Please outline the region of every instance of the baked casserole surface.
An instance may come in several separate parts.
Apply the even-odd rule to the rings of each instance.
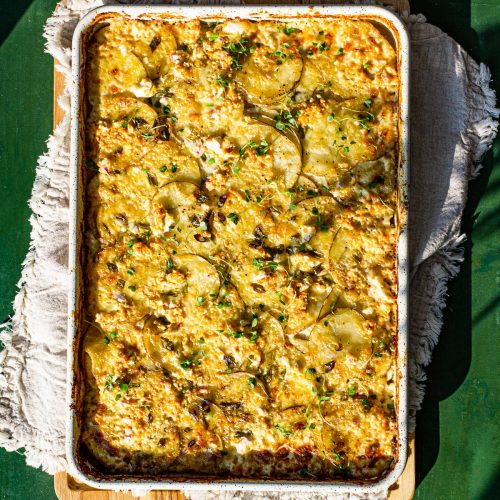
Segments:
[[[141,20],[113,14],[86,45],[85,90],[85,307],[82,340],[85,388],[80,446],[97,469],[113,474],[156,475],[191,472],[242,477],[314,479],[375,479],[389,470],[397,455],[398,432],[396,419],[397,271],[398,72],[396,52],[380,31],[370,22],[339,17],[260,21],[226,20],[220,22]]]

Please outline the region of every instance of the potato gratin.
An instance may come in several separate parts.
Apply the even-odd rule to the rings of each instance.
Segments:
[[[160,475],[174,472],[297,479],[375,479],[392,467],[397,451],[396,393],[397,295],[397,256],[398,76],[396,51],[376,27],[367,21],[331,18],[262,21],[226,20],[222,22],[141,20],[112,15],[86,47],[86,227],[85,308],[83,346],[86,384],[81,445],[96,467],[111,474]]]

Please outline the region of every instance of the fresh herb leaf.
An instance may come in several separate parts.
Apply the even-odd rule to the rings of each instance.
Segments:
[[[240,216],[238,214],[234,213],[229,213],[227,217],[236,225],[238,223]]]
[[[230,54],[232,59],[231,68],[235,70],[239,70],[243,67],[242,64],[244,60],[255,48],[255,46],[249,46],[250,40],[243,37],[241,37],[239,41],[223,45],[223,49]]]
[[[281,312],[281,313],[278,314],[278,321],[282,323],[286,323],[288,320],[288,316]]]
[[[264,266],[259,258],[254,258],[252,262],[253,266],[258,269],[261,270],[262,270]]]
[[[223,87],[228,87],[230,81],[224,78],[220,75],[218,75],[216,79],[216,83],[217,83]]]
[[[280,432],[284,435],[285,438],[289,438],[289,437],[293,436],[294,433],[292,431],[285,428],[278,424],[277,423],[274,427]]]
[[[192,363],[190,360],[184,360],[180,362],[180,364],[181,368],[185,370],[191,367]]]
[[[273,261],[269,261],[268,264],[269,269],[273,270],[271,271],[276,271],[277,268],[279,264],[277,262]]]
[[[283,131],[288,127],[294,130],[298,130],[298,125],[295,119],[298,115],[297,113],[293,114],[286,110],[275,116],[275,126],[278,130]]]

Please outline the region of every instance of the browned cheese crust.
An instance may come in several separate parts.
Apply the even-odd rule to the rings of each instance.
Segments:
[[[101,470],[113,473],[159,475],[175,472],[300,479],[342,478],[367,479],[381,476],[394,462],[397,440],[395,350],[397,335],[397,207],[398,77],[395,49],[370,22],[342,18],[265,21],[229,20],[217,23],[132,20],[116,16],[93,36],[86,50],[86,223],[85,310],[83,344],[86,382],[81,442]]]

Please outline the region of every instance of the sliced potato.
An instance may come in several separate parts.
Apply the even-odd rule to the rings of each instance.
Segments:
[[[237,371],[220,376],[225,381],[216,393],[216,403],[219,405],[229,402],[237,402],[242,403],[243,407],[254,408],[265,408],[268,404],[268,398],[264,384],[259,380],[250,372],[241,372]],[[258,415],[250,415],[238,417],[233,413],[230,418],[234,421],[242,420],[245,421],[255,419]],[[255,378],[255,385],[248,382],[251,378]]]
[[[207,183],[211,190],[220,190],[230,188],[243,192],[248,191],[254,200],[260,194],[260,198],[267,197],[264,192],[276,187],[282,190],[292,187],[295,183],[301,170],[301,156],[296,144],[282,134],[272,126],[262,124],[250,117],[240,122],[235,122],[222,146],[230,151],[225,155],[218,147],[219,154],[208,151],[207,155],[213,163],[204,169],[208,175]],[[213,140],[207,143],[212,146]]]
[[[371,346],[371,340],[367,332],[366,321],[361,314],[354,310],[341,308],[335,310],[332,314],[319,321],[312,330],[309,342],[309,351],[312,357],[317,359],[320,364],[323,364],[340,357],[347,353],[359,359],[362,351],[370,350]]]
[[[102,122],[90,124],[88,135],[90,139],[89,156],[99,167],[103,167],[104,173],[113,173],[117,170],[121,171],[126,170],[131,166],[139,164],[143,156],[147,154],[152,144],[130,127],[112,126]],[[91,172],[96,169],[90,168]]]
[[[134,225],[139,221],[146,221],[151,211],[151,204],[147,198],[139,196],[135,199],[125,197],[120,193],[115,192],[112,185],[110,186],[100,186],[98,194],[94,189],[88,198],[93,199],[93,204],[89,212],[90,226],[99,236],[102,242],[109,244],[120,240],[125,236],[128,231],[132,231]],[[93,180],[89,187],[90,188],[98,184],[98,175]]]
[[[374,161],[370,161],[358,164],[353,171],[353,174],[357,182],[366,189],[370,189],[374,190],[378,193],[385,194],[389,194],[394,193],[397,180],[397,169],[395,165],[395,161],[392,155],[388,154]]]
[[[84,352],[88,355],[90,363],[89,370],[95,377],[103,377],[109,373],[114,373],[115,369],[121,364],[119,354],[119,350],[115,347],[104,343],[105,334],[96,324],[92,324],[87,329],[84,335],[83,346]]]
[[[146,169],[157,176],[159,187],[174,181],[187,182],[199,184],[200,180],[200,171],[197,162],[189,155],[184,153],[176,142],[172,141],[157,141],[142,158],[140,163],[141,167]]]
[[[313,198],[308,198],[301,201],[295,206],[289,207],[286,213],[268,235],[268,244],[277,247],[281,245],[285,247],[292,247],[307,243],[313,248],[322,253],[327,252],[329,245],[328,241],[333,238],[332,229],[335,224],[335,217],[339,212],[339,206],[331,196],[318,196]]]
[[[220,286],[220,280],[219,275],[215,267],[202,257],[198,255],[188,254],[179,254],[173,257],[174,263],[177,269],[186,274],[188,293],[190,305],[199,303],[198,298],[205,297],[218,294]]]
[[[302,76],[297,88],[298,100],[306,100],[314,93],[318,91],[330,91],[344,99],[359,96],[369,97],[379,92],[381,88],[390,90],[394,94],[397,88],[396,67],[396,53],[388,41],[372,23],[355,20],[356,28],[352,22],[344,19],[342,23],[319,27],[313,23],[305,27],[304,36],[315,43],[305,44],[306,54]],[[374,59],[368,58],[364,54],[372,54],[375,50],[378,56]],[[321,28],[321,36],[317,34]],[[348,36],[349,44],[345,43]]]
[[[201,134],[208,136],[214,136],[232,129],[236,123],[242,120],[244,105],[242,97],[235,89],[234,84],[223,88],[218,82],[219,76],[226,73],[223,66],[224,60],[191,59],[181,53],[172,63],[173,67],[170,76],[166,74],[164,83],[167,93],[161,100],[162,106],[169,106],[168,113],[169,125],[174,132],[181,140],[195,144],[199,139]],[[198,156],[196,145],[192,150],[193,156]]]
[[[157,113],[153,108],[139,99],[120,95],[118,96],[103,96],[92,109],[91,119],[100,119],[114,121],[120,121],[121,128],[127,128],[130,123],[133,127],[145,124],[150,128],[152,128],[157,118]]]
[[[108,41],[106,34],[111,28],[106,26],[99,31],[90,49],[96,56],[90,58],[89,69],[87,73],[89,93],[88,98],[92,104],[97,104],[101,96],[108,95],[124,94],[139,97],[150,97],[154,92],[154,85],[148,77],[145,68],[140,59],[133,52],[131,47],[124,45],[123,50],[116,45],[117,41]]]
[[[260,314],[258,326],[259,330],[259,335],[257,339],[257,345],[262,351],[262,363],[260,367],[261,371],[266,375],[271,376],[271,371],[279,370],[279,366],[275,365],[286,355],[284,351],[285,347],[285,339],[283,329],[281,323],[268,313]]]
[[[192,206],[196,201],[195,193],[198,191],[198,186],[190,182],[170,182],[161,188],[156,199],[165,209],[176,209],[182,207]]]
[[[373,103],[368,109],[362,100],[348,100],[338,104],[330,104],[325,107],[317,106],[311,106],[298,118],[308,125],[305,132],[304,143],[305,150],[303,172],[312,176],[322,183],[332,184],[340,177],[359,163],[377,159],[395,146],[397,128],[396,123],[397,114],[393,103]]]
[[[154,362],[169,370],[169,374],[173,370],[178,370],[180,357],[179,354],[181,347],[178,342],[174,342],[169,336],[168,326],[158,318],[149,315],[145,320],[142,332],[143,345],[146,352]]]
[[[163,221],[164,232],[169,234],[169,238],[174,239],[178,246],[177,250],[181,252],[199,254],[204,257],[208,257],[215,252],[215,244],[212,233],[212,211],[209,206],[201,202],[200,190],[195,184],[188,182],[172,182],[160,188],[155,199],[155,206],[160,207],[156,216]]]
[[[213,320],[213,324],[219,326],[227,331],[228,326],[232,331],[239,329],[242,322],[248,323],[249,314],[247,313],[246,306],[241,297],[236,287],[230,284],[223,284],[220,288],[218,295],[211,297],[212,304],[211,311],[211,316]]]
[[[302,61],[299,53],[296,47],[282,50],[285,52],[278,51],[279,55],[270,55],[270,51],[276,52],[279,45],[278,41],[275,46],[271,47],[262,45],[256,48],[244,64],[242,70],[236,75],[236,81],[242,86],[251,102],[265,104],[273,104],[287,96],[294,88],[301,76],[302,70]],[[286,55],[285,59],[281,59],[281,54]],[[288,58],[292,55],[292,59]]]
[[[177,43],[170,26],[165,23],[156,25],[151,23],[149,30],[144,30],[140,32],[141,39],[134,42],[134,53],[140,57],[146,69],[149,78],[155,79],[169,71],[171,58],[172,54],[174,54],[177,48]]]
[[[351,233],[347,229],[340,228],[331,247],[329,256],[333,266],[334,265],[340,262],[348,262],[350,266],[351,264],[356,265],[353,261],[353,255],[358,251],[361,242],[360,239]]]

